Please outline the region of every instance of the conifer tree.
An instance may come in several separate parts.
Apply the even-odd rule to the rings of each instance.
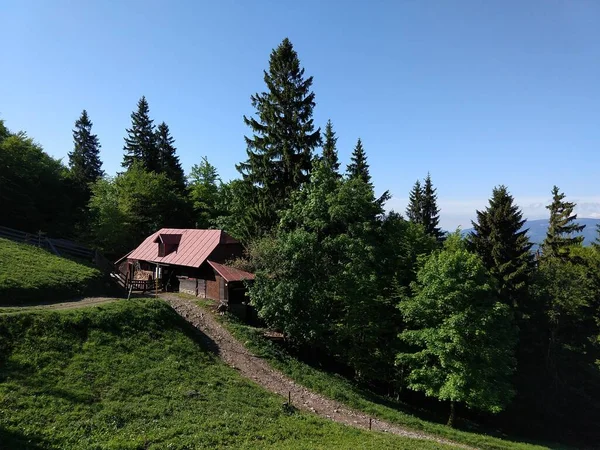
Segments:
[[[157,128],[156,135],[156,143],[158,152],[159,166],[159,172],[164,173],[167,177],[175,182],[177,187],[183,190],[185,187],[185,175],[180,163],[179,158],[176,154],[176,149],[174,145],[175,140],[171,135],[168,125],[164,122],[161,122]]]
[[[68,154],[70,173],[73,179],[87,191],[87,185],[92,182],[103,176],[102,163],[99,156],[100,144],[97,135],[92,134],[92,124],[85,108],[79,118],[75,123],[75,128],[73,131],[73,138],[74,146],[73,151]]]
[[[472,222],[474,231],[469,234],[468,241],[470,249],[479,255],[497,283],[501,300],[519,312],[523,312],[528,286],[533,265],[533,255],[530,251],[532,246],[527,235],[527,229],[522,229],[525,222],[519,209],[505,185],[494,188],[488,207],[483,211],[477,211],[477,222]]]
[[[437,198],[436,189],[433,187],[430,174],[428,173],[424,183],[422,203],[422,220],[426,233],[436,238],[436,240],[441,241],[444,235],[439,226],[439,209],[437,206]]]
[[[417,224],[423,224],[423,198],[424,194],[423,189],[419,180],[417,180],[414,185],[409,195],[409,203],[406,210],[406,214],[410,222]]]
[[[137,105],[137,111],[132,112],[131,116],[132,122],[132,127],[126,130],[127,132],[124,149],[125,153],[122,166],[129,169],[135,161],[139,161],[146,170],[158,172],[160,171],[158,152],[156,142],[156,136],[153,123],[149,115],[149,106],[146,99],[143,95]]]
[[[264,72],[264,80],[267,87],[267,91],[251,96],[252,105],[256,110],[256,117],[244,117],[244,121],[253,133],[250,137],[245,136],[248,159],[236,166],[246,182],[258,187],[261,197],[267,200],[274,210],[280,209],[293,191],[309,180],[313,151],[321,142],[320,129],[315,130],[312,116],[315,105],[315,95],[311,90],[313,77],[305,78],[298,56],[291,42],[286,38],[270,55],[269,70]],[[272,219],[265,218],[266,223]]]
[[[370,183],[371,177],[369,171],[369,166],[367,162],[367,158],[360,137],[358,140],[351,157],[351,163],[347,167],[347,174],[350,179],[354,178],[358,178],[362,179],[366,183]]]
[[[583,236],[574,236],[574,234],[579,233],[585,228],[585,225],[580,225],[575,222],[577,218],[577,214],[572,214],[576,204],[574,203],[565,201],[565,194],[560,192],[558,187],[554,186],[552,191],[553,199],[552,203],[546,207],[550,212],[549,226],[546,237],[542,245],[542,249],[544,257],[555,257],[568,258],[570,252],[569,247],[576,245],[581,245],[583,241]]]
[[[323,140],[324,142],[323,146],[322,159],[334,172],[339,173],[339,168],[340,164],[338,159],[338,155],[336,146],[337,140],[336,134],[333,130],[333,126],[331,120],[328,120],[325,129],[323,136]]]

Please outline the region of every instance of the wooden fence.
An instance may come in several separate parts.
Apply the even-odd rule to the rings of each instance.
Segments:
[[[47,237],[44,232],[32,233],[24,232],[6,227],[0,226],[0,238],[8,239],[17,242],[36,246],[47,250],[59,256],[67,256],[92,261],[95,259],[95,251],[84,246],[68,240],[62,239],[55,239]]]

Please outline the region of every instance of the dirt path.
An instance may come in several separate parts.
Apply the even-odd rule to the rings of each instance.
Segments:
[[[0,314],[24,312],[39,310],[60,310],[94,306],[119,300],[118,298],[110,297],[87,297],[82,299],[58,303],[51,303],[29,304],[21,306],[14,306],[0,307]]]
[[[351,409],[340,403],[313,392],[304,387],[297,384],[285,375],[271,367],[266,361],[253,355],[218,322],[212,314],[205,311],[190,300],[170,294],[164,294],[160,296],[167,301],[175,311],[187,321],[206,335],[214,342],[219,355],[227,364],[236,369],[245,377],[253,380],[258,384],[270,391],[278,394],[287,399],[291,394],[292,403],[295,407],[312,412],[318,415],[343,424],[363,429],[369,429],[370,416]],[[391,433],[410,438],[433,441],[462,448],[472,448],[454,442],[424,433],[414,431],[376,419],[372,419],[371,426],[373,430]]]

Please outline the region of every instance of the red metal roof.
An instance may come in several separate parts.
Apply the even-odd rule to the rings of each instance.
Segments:
[[[209,260],[208,264],[220,275],[228,282],[240,281],[247,280],[252,280],[256,277],[254,274],[247,272],[231,267],[220,264]]]
[[[239,243],[235,239],[220,230],[182,229],[175,229],[163,228],[147,238],[134,250],[126,257],[130,259],[140,260],[152,262],[192,267],[199,267],[208,257],[219,244]],[[177,239],[175,238],[164,237],[170,235],[180,235],[181,237],[179,244],[175,250],[163,257],[158,257],[158,249],[157,240],[160,236],[165,242]]]

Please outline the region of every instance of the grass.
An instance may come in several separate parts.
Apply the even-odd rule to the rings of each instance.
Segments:
[[[378,418],[416,430],[427,432],[451,440],[480,448],[493,449],[507,449],[528,450],[549,448],[545,446],[499,438],[481,433],[468,432],[452,428],[448,426],[419,418],[409,406],[399,402],[395,402],[360,388],[349,380],[341,376],[317,369],[293,357],[282,347],[264,337],[262,329],[249,326],[241,323],[232,317],[223,316],[222,322],[236,338],[242,342],[255,354],[265,359],[274,367],[281,371],[300,384],[314,391]]]
[[[207,337],[192,328],[162,301],[137,299],[75,310],[15,314],[0,316],[0,448],[39,449],[175,449],[208,448],[288,448],[292,449],[335,448],[393,448],[420,449],[447,448],[436,443],[412,440],[382,433],[363,431],[343,426],[310,414],[284,409],[282,398],[266,391],[242,377],[207,349],[211,344]]]
[[[101,273],[96,269],[69,259],[59,257],[39,248],[24,244],[20,244],[0,238],[0,305],[13,305],[43,300],[47,302],[65,300],[93,293],[101,288]]]

